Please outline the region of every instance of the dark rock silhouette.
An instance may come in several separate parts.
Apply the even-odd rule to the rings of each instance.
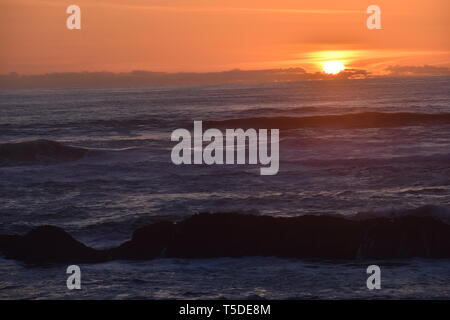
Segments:
[[[99,262],[108,260],[106,252],[99,251],[88,247],[76,240],[61,228],[50,226],[39,226],[23,236],[0,235],[0,249],[4,254],[6,258],[17,259],[29,263],[60,262],[74,263],[81,262]]]
[[[160,257],[199,258],[257,256],[271,256],[291,258],[344,259],[379,259],[420,257],[427,258],[450,258],[450,225],[431,217],[404,216],[393,219],[387,218],[380,218],[365,220],[350,220],[342,217],[324,216],[306,216],[285,218],[227,213],[209,214],[205,213],[192,216],[178,223],[168,222],[160,222],[137,229],[130,240],[117,247],[106,250],[94,250],[77,241],[60,228],[47,226],[37,228],[23,236],[13,235],[0,235],[0,251],[8,258],[37,263],[50,262],[98,262],[117,259],[142,260]]]
[[[123,259],[138,260],[155,258],[163,255],[163,250],[171,245],[175,242],[174,236],[175,234],[175,224],[171,222],[161,222],[145,226],[134,231],[131,240],[124,243],[118,247],[109,250],[110,256],[114,259]]]

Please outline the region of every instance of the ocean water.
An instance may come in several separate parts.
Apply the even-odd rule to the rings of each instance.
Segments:
[[[0,144],[44,139],[89,150],[83,158],[72,161],[57,161],[45,158],[16,162],[7,159],[0,163],[0,234],[25,233],[33,227],[45,224],[60,226],[81,241],[97,248],[106,248],[126,241],[137,227],[157,221],[182,219],[198,212],[221,212],[232,211],[279,216],[292,216],[308,214],[371,215],[390,215],[429,205],[438,216],[450,217],[450,77],[381,79],[252,84],[235,84],[193,87],[169,87],[102,89],[19,90],[0,92]],[[0,298],[273,298],[277,299],[296,298],[450,298],[450,262],[446,260],[379,261],[385,276],[382,290],[375,293],[367,291],[365,269],[369,263],[286,260],[271,258],[224,258],[200,260],[161,259],[145,262],[122,261],[82,266],[85,289],[73,294],[65,288],[65,266],[29,267],[15,261],[0,259]],[[193,120],[222,122],[227,120],[253,123],[256,117],[270,118],[273,129],[283,125],[283,119],[305,119],[316,116],[320,124],[294,127],[280,132],[280,170],[276,176],[259,176],[259,165],[173,165],[170,158],[171,148],[177,143],[169,141],[172,131],[178,128],[193,130]],[[383,117],[384,121],[353,123],[353,114]],[[340,115],[341,123],[336,122],[334,115]]]

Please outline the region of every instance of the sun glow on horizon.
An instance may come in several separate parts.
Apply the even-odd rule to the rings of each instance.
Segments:
[[[346,69],[345,68],[344,64],[340,61],[335,60],[333,61],[328,61],[324,63],[323,67],[323,71],[328,74],[333,74],[333,75],[337,74],[342,71]]]

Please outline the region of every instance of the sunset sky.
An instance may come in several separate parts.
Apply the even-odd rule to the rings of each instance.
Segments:
[[[0,0],[0,73],[38,74],[52,72],[107,71],[122,72],[138,70],[165,71],[169,72],[190,71],[201,72],[234,69],[258,69],[300,67],[310,72],[320,71],[324,60],[340,60],[349,68],[365,69],[375,74],[383,74],[390,65],[450,67],[450,2],[446,0],[319,0],[312,1],[294,0],[61,0]],[[382,12],[382,30],[367,30],[366,25],[366,8],[373,4],[380,5]],[[80,5],[82,14],[82,30],[68,30],[66,26],[66,8],[72,4]]]

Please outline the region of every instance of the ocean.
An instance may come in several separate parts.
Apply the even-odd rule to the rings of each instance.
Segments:
[[[310,214],[376,217],[392,217],[423,209],[447,224],[450,219],[450,77],[427,77],[423,78],[379,78],[373,79],[136,88],[0,90],[0,234],[22,234],[40,225],[59,226],[84,243],[95,248],[109,248],[129,239],[136,228],[159,221],[179,221],[200,212],[234,212],[282,217],[290,217]],[[402,259],[375,261],[325,261],[255,257],[223,258],[209,259],[156,259],[148,261],[118,261],[81,265],[83,290],[67,291],[65,265],[30,266],[14,260],[0,259],[0,298],[67,299],[264,299],[431,298],[450,299],[450,261],[445,259]],[[264,176],[259,175],[260,165],[173,165],[170,156],[174,144],[170,139],[172,131],[178,128],[193,129],[193,122],[199,120],[221,126],[243,124],[248,127],[259,127],[262,117],[273,128],[280,128],[280,165],[278,175]],[[371,263],[382,266],[383,290],[369,291],[366,287],[366,269]],[[45,155],[55,141],[66,147],[50,156],[36,156],[33,150]]]

